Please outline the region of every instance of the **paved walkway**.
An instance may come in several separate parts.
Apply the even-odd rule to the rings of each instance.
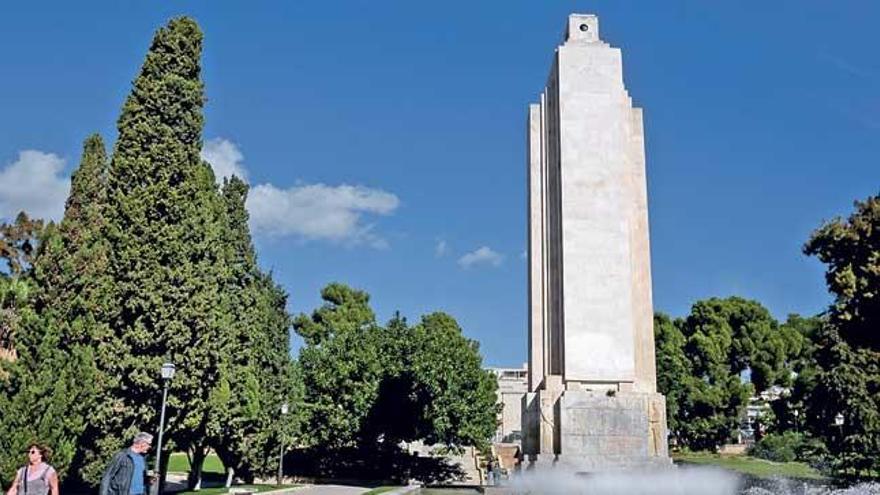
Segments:
[[[369,488],[337,485],[313,485],[291,491],[291,495],[353,495],[365,493],[370,490]],[[388,495],[401,495],[414,493],[419,488],[416,486],[406,486],[385,493]]]
[[[361,487],[337,485],[313,485],[297,489],[295,493],[298,495],[359,495],[369,491],[369,488]]]

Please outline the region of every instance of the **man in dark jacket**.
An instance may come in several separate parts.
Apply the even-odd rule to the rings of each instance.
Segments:
[[[149,484],[146,474],[146,462],[144,455],[151,447],[153,435],[141,432],[134,437],[131,447],[121,450],[114,455],[104,473],[101,483],[99,495],[147,495]]]

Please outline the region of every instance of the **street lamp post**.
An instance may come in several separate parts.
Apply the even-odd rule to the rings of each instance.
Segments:
[[[169,384],[175,373],[176,369],[174,364],[166,362],[161,366],[161,377],[164,383],[163,390],[163,394],[160,417],[160,421],[156,451],[155,466],[156,479],[152,487],[151,492],[155,495],[159,495],[160,491],[160,486],[162,482],[161,469],[161,455],[165,416],[166,404]]]
[[[281,446],[280,445],[279,464],[278,468],[277,481],[278,485],[282,485],[283,473],[283,469],[284,445],[284,417],[289,411],[289,406],[286,402],[281,405],[280,411],[282,419],[282,432],[280,436],[280,440]]]
[[[843,445],[843,427],[845,419],[842,413],[837,413],[834,419],[834,425],[838,427],[838,437],[839,435],[838,441],[840,445]]]

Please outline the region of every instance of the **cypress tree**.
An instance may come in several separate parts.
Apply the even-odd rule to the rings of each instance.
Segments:
[[[30,307],[20,313],[23,331],[17,342],[18,359],[11,365],[7,381],[0,383],[0,433],[0,484],[8,486],[15,469],[25,464],[26,457],[23,453],[29,442],[39,441],[51,446],[54,453],[51,460],[62,480],[67,476],[85,428],[89,406],[93,403],[95,374],[93,356],[89,347],[79,346],[63,349],[61,327],[56,320],[38,317]]]
[[[44,240],[34,265],[34,277],[39,289],[35,302],[36,310],[45,317],[54,318],[67,327],[61,331],[62,346],[81,344],[92,345],[94,341],[107,333],[107,321],[111,303],[110,281],[108,277],[109,249],[105,235],[106,183],[109,164],[101,135],[93,134],[85,140],[80,165],[72,175],[70,195],[67,200],[64,217],[57,229]]]
[[[232,344],[215,401],[225,405],[214,410],[212,445],[226,466],[245,478],[269,472],[281,437],[295,429],[301,410],[298,406],[301,393],[288,349],[290,320],[286,307],[286,293],[272,281],[271,276],[259,270],[248,226],[248,216],[245,206],[249,186],[236,177],[224,181],[222,192],[228,224],[225,238],[228,248],[231,277],[228,290],[233,310],[230,336]],[[287,401],[293,412],[284,424],[277,421],[280,404]]]
[[[136,429],[157,430],[162,384],[158,373],[163,362],[172,361],[178,368],[170,386],[165,449],[204,450],[212,395],[218,383],[219,372],[229,339],[223,337],[229,325],[229,308],[224,289],[229,276],[223,235],[226,223],[222,200],[217,192],[212,171],[199,157],[202,141],[204,91],[200,75],[202,33],[192,18],[175,18],[156,33],[117,123],[119,136],[115,146],[108,179],[107,234],[111,252],[110,265],[115,310],[110,323],[114,331],[106,347],[116,351],[99,362],[102,371],[113,378],[101,398],[114,412],[94,417],[96,429],[108,434],[95,459],[107,458],[110,449],[123,446]]]
[[[95,340],[107,333],[106,315],[108,310],[107,251],[103,231],[103,210],[105,203],[107,160],[102,139],[98,134],[86,139],[79,168],[74,172],[64,217],[60,225],[49,224],[41,237],[28,282],[32,288],[27,307],[23,308],[22,329],[17,348],[20,358],[13,369],[5,404],[4,424],[0,427],[8,443],[0,451],[18,454],[30,440],[38,439],[48,444],[56,453],[52,461],[62,480],[76,462],[77,446],[82,443],[88,415],[95,409],[94,395],[101,382],[94,363]],[[8,462],[22,462],[20,456]]]

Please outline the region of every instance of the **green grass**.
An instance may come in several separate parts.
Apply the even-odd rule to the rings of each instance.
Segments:
[[[671,456],[678,463],[716,466],[733,471],[762,478],[776,476],[781,476],[789,478],[810,479],[820,479],[824,478],[819,472],[806,464],[798,462],[779,463],[756,458],[745,455],[725,456],[713,453],[701,452],[690,452],[686,453],[675,453]]]
[[[185,453],[172,453],[169,462],[168,471],[178,473],[187,473],[190,469],[189,461]],[[209,454],[206,458],[203,467],[203,473],[225,473],[224,467],[218,456],[214,454]]]
[[[383,487],[378,487],[371,490],[363,494],[364,495],[376,495],[388,492],[396,489],[401,487],[395,486],[381,486]]]
[[[244,488],[251,489],[256,492],[263,492],[281,489],[284,488],[294,488],[300,485],[236,485],[232,487],[238,489]],[[174,495],[216,495],[228,493],[229,488],[221,487],[215,488],[204,488],[198,491],[184,491],[178,492]]]

